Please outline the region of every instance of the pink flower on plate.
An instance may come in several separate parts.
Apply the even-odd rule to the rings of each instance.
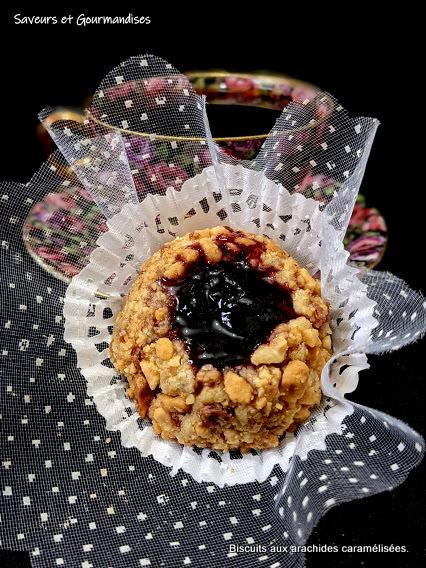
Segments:
[[[325,117],[330,114],[332,109],[331,108],[330,102],[326,101],[322,101],[324,102],[319,102],[315,113],[317,118],[320,119]]]
[[[66,193],[50,193],[45,196],[44,201],[46,203],[50,206],[63,209],[69,211],[76,207],[76,203],[74,199]]]
[[[105,94],[107,99],[111,101],[122,98],[130,96],[134,91],[134,82],[128,81],[111,87],[105,90]]]
[[[257,139],[253,140],[231,141],[219,143],[225,152],[233,157],[240,159],[248,159],[253,157],[258,151],[263,142],[263,139]]]
[[[101,232],[105,232],[108,231],[108,226],[105,220],[104,220],[100,222],[98,226],[98,230]]]
[[[350,255],[350,260],[353,262],[361,262],[359,261],[370,263],[375,262],[379,259],[380,254],[378,250],[375,249],[371,252],[367,251],[365,252],[355,253]]]
[[[74,216],[68,215],[64,217],[64,225],[66,229],[75,234],[80,233],[86,230],[86,224],[80,219]]]
[[[38,202],[37,204],[33,206],[32,211],[33,214],[38,215],[45,212],[45,207],[43,203],[42,202]]]
[[[40,202],[35,205],[31,211],[32,216],[33,216],[39,221],[46,223],[49,221],[54,214],[54,212],[49,210],[45,205],[44,203]]]
[[[307,85],[303,85],[295,87],[292,93],[292,98],[294,102],[298,103],[302,103],[306,100],[311,101],[316,97],[317,92],[314,88]]]
[[[151,97],[155,97],[161,94],[164,94],[165,91],[170,90],[170,86],[167,82],[166,77],[152,77],[145,81],[144,82],[144,88],[146,93]]]
[[[65,258],[64,254],[58,250],[53,250],[50,248],[45,246],[41,246],[37,248],[37,252],[39,256],[47,260],[61,260]]]
[[[164,162],[159,162],[159,163],[146,166],[145,171],[146,177],[152,190],[154,191],[165,190],[170,187],[174,188],[175,190],[180,191],[182,185],[189,177],[183,169],[176,165],[170,166]]]
[[[230,76],[225,78],[225,84],[228,91],[234,93],[246,93],[247,91],[251,91],[254,87],[253,81],[249,78],[240,77],[236,76]]]
[[[383,217],[377,214],[371,214],[367,219],[362,226],[363,231],[375,231],[386,232],[386,226]],[[370,211],[372,210],[367,210]]]
[[[350,253],[356,253],[369,250],[375,247],[383,246],[386,240],[384,236],[368,236],[364,235],[359,237],[351,242],[347,247]]]

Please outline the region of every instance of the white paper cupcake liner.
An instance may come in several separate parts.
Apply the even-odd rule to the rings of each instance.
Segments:
[[[120,310],[124,298],[138,273],[140,265],[166,242],[190,231],[222,224],[268,236],[279,244],[314,275],[324,263],[321,235],[325,215],[320,209],[318,202],[287,190],[266,178],[263,174],[241,166],[223,165],[222,170],[228,192],[222,192],[222,199],[216,202],[214,195],[219,193],[214,167],[210,167],[184,183],[182,194],[170,189],[165,196],[149,196],[141,203],[128,205],[108,221],[109,231],[98,239],[98,247],[92,254],[88,265],[72,281],[67,290],[64,306],[65,324],[65,338],[76,349],[78,365],[87,381],[87,392],[104,418],[108,429],[120,432],[123,447],[137,447],[143,456],[151,455],[158,462],[170,468],[171,476],[181,469],[198,481],[212,482],[220,486],[266,480],[276,464],[285,472],[295,451],[297,433],[284,435],[279,447],[231,458],[230,454],[184,447],[176,442],[163,440],[153,432],[150,422],[139,417],[134,403],[126,395],[127,381],[118,375],[108,360],[108,349],[115,317]],[[324,393],[332,383],[342,396],[356,388],[359,371],[367,367],[366,355],[343,355],[351,350],[353,332],[360,329],[366,338],[377,323],[372,315],[374,303],[366,297],[366,287],[356,276],[357,271],[345,265],[337,274],[331,274],[339,283],[338,293],[333,285],[322,282],[322,295],[333,306],[343,306],[331,311],[331,326],[333,330],[334,357],[324,369],[321,378]],[[303,445],[304,452],[325,447],[327,435],[339,431],[342,421],[352,408],[350,404],[335,406],[331,398],[324,397],[322,404],[310,419],[311,429],[308,443]],[[347,255],[341,244],[338,254],[345,260]],[[359,298],[355,307],[353,297]]]

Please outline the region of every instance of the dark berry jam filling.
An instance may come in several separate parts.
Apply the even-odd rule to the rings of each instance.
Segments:
[[[266,341],[274,327],[295,317],[289,292],[282,288],[268,281],[269,274],[261,272],[250,267],[246,259],[242,260],[223,260],[216,264],[209,264],[202,260],[189,268],[184,278],[179,281],[163,280],[162,284],[173,297],[173,305],[171,312],[173,329],[177,336],[185,341],[193,365],[200,366],[210,363],[219,368],[247,363],[254,349],[260,344]]]

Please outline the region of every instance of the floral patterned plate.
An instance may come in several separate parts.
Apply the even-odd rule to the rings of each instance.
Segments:
[[[100,234],[107,229],[105,222],[99,222],[99,209],[76,179],[76,185],[62,186],[58,180],[58,191],[47,195],[31,209],[23,228],[23,237],[29,254],[50,273],[67,282],[85,266]],[[214,104],[243,105],[280,110],[293,100],[302,100],[314,96],[317,87],[282,75],[242,74],[213,71],[209,72],[192,72],[187,74],[197,92],[206,95],[209,102]],[[169,185],[171,174],[175,185],[178,178],[181,183],[200,172],[194,171],[194,160],[185,160],[185,152],[181,150],[172,158],[176,168],[172,173],[167,163],[170,144],[151,145],[146,138],[130,135],[125,138],[128,161],[137,173],[134,177],[135,186],[141,199],[148,192],[160,192]],[[384,253],[387,241],[387,231],[385,221],[376,208],[367,207],[363,196],[359,196],[352,215],[345,238],[345,245],[350,254],[350,262],[357,266],[371,268],[378,264]],[[216,138],[216,142],[223,150],[240,159],[253,159],[268,134],[257,134],[252,136]],[[325,194],[335,189],[333,179],[307,173],[298,190],[308,196],[317,197],[317,193]],[[79,116],[75,110],[60,109],[48,117],[48,121],[67,120],[78,122]],[[109,104],[122,102],[122,98],[129,86],[125,83],[114,87],[107,94]],[[318,110],[320,120],[327,117],[327,108]],[[149,178],[156,179],[156,189],[150,187]],[[45,146],[49,140],[44,133],[39,131]]]
[[[359,195],[352,214],[345,237],[344,242],[345,247],[350,253],[349,261],[353,266],[372,268],[378,264],[384,255],[387,243],[387,230],[386,223],[383,217],[376,208],[367,207],[364,195]]]
[[[68,281],[86,265],[89,255],[95,247],[98,236],[107,229],[106,224],[102,222],[94,226],[93,220],[98,216],[98,209],[81,187],[69,187],[64,191],[49,194],[33,207],[24,225],[24,241],[31,256],[49,272],[62,280]],[[354,209],[345,238],[345,247],[350,253],[349,262],[355,266],[372,268],[378,264],[384,253],[387,240],[387,233],[385,221],[377,209],[367,207],[364,197],[360,195]],[[80,205],[81,199],[87,200],[87,208],[83,209]],[[78,191],[79,200],[75,198]]]

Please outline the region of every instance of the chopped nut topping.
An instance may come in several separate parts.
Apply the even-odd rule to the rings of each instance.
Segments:
[[[142,360],[140,364],[141,369],[145,377],[148,382],[150,389],[153,390],[158,386],[160,378],[160,373],[155,367],[153,363],[148,361]]]
[[[167,360],[171,359],[173,355],[174,351],[173,343],[167,338],[161,338],[157,340],[155,347],[157,355],[160,359]]]
[[[224,378],[224,390],[228,395],[232,402],[242,404],[249,404],[249,403],[253,396],[253,390],[249,383],[242,377],[235,373],[231,371],[225,373]]]
[[[186,403],[184,399],[180,396],[176,396],[174,397],[162,394],[159,394],[157,397],[162,407],[169,412],[176,412],[181,413],[185,412],[188,408]]]
[[[141,416],[150,418],[154,432],[167,440],[174,440],[182,444],[216,449],[221,451],[272,448],[278,446],[283,433],[294,431],[299,424],[308,419],[312,410],[321,400],[320,378],[323,367],[330,357],[332,346],[328,307],[320,295],[320,283],[274,242],[263,236],[220,227],[192,232],[169,242],[145,262],[115,322],[110,349],[111,360],[118,371],[126,376],[129,383],[128,396],[134,400]],[[267,275],[268,280],[285,288],[291,316],[283,319],[262,337],[260,344],[248,354],[242,363],[219,365],[210,359],[200,367],[189,356],[184,337],[177,335],[173,320],[172,302],[163,285],[164,279],[184,281],[190,265],[203,261],[209,264],[233,262],[232,258],[246,258],[247,265]],[[192,275],[198,266],[191,266]]]
[[[297,360],[292,360],[287,364],[282,373],[282,381],[281,385],[284,390],[289,390],[294,388],[299,389],[303,387],[308,377],[309,373],[309,368],[304,362]]]

